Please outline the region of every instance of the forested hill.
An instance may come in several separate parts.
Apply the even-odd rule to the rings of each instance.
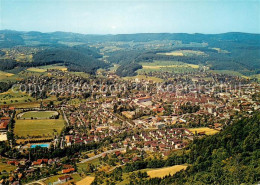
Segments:
[[[219,34],[207,34],[167,33],[149,33],[129,34],[107,35],[94,35],[63,32],[44,33],[33,31],[29,32],[25,32],[6,30],[0,30],[0,59],[14,59],[14,57],[5,58],[6,54],[4,50],[7,48],[12,48],[16,51],[16,47],[32,48],[37,50],[44,48],[62,48],[63,51],[53,50],[54,51],[47,50],[37,53],[34,59],[39,59],[38,64],[42,62],[47,63],[55,62],[58,60],[69,63],[73,60],[75,62],[68,68],[72,70],[79,70],[88,72],[94,70],[106,64],[96,60],[99,54],[105,56],[106,62],[113,63],[117,63],[122,66],[116,73],[121,76],[132,76],[136,74],[135,70],[141,68],[137,63],[143,62],[164,61],[175,61],[206,66],[211,70],[226,70],[239,72],[241,75],[250,76],[260,74],[260,34],[243,33],[235,32]],[[182,56],[157,54],[168,52],[178,51],[181,50],[189,50],[196,51],[204,55],[188,54]],[[47,54],[51,52],[58,52],[51,57],[51,54],[43,60],[41,56],[43,53]],[[82,51],[73,47],[83,48],[79,46],[89,46],[89,49]],[[6,61],[0,69],[0,71],[11,66],[6,66]],[[64,57],[58,54],[64,51]],[[70,52],[72,57],[65,53]],[[81,67],[88,66],[86,70]],[[95,47],[98,52],[93,51]],[[126,70],[130,67],[130,72]],[[66,52],[64,48],[67,48]]]
[[[48,64],[61,63],[65,64],[68,68],[69,70],[74,71],[82,71],[88,73],[95,73],[95,71],[99,68],[104,68],[108,66],[109,65],[100,60],[97,59],[101,57],[97,52],[96,52],[86,47],[76,47],[66,48],[60,47],[62,48],[53,48],[44,50],[37,53],[33,56],[33,64],[37,66],[45,65]]]
[[[103,57],[94,49],[90,48],[86,46],[81,46],[67,47],[61,46],[63,47],[52,47],[39,51],[34,54],[32,58],[32,62],[19,62],[15,60],[11,59],[0,59],[0,70],[6,71],[7,70],[11,70],[15,68],[34,67],[47,65],[54,64],[63,64],[67,66],[68,70],[73,71],[78,71],[93,74],[95,73],[97,69],[101,68],[105,68],[109,66],[108,64],[98,58]]]
[[[197,34],[177,33],[147,33],[129,34],[107,35],[96,35],[72,33],[68,32],[63,32],[43,33],[34,31],[28,32],[24,32],[8,30],[0,30],[0,35],[2,39],[0,41],[0,47],[4,48],[17,45],[31,45],[29,44],[38,45],[46,45],[55,44],[62,45],[61,41],[64,42],[79,42],[83,43],[106,42],[131,42],[129,41],[138,42],[147,42],[157,40],[157,41],[168,40],[180,40],[184,43],[197,42],[201,43],[203,42],[210,43],[210,45],[214,45],[218,42],[222,41],[253,44],[257,44],[260,45],[260,34],[234,32],[218,34],[203,34],[195,33]]]
[[[196,139],[187,149],[186,162],[190,162],[191,166],[184,171],[177,173],[173,176],[169,176],[162,179],[156,178],[134,183],[136,184],[145,184],[149,185],[158,184],[174,184],[178,185],[183,184],[243,184],[241,183],[250,184],[257,184],[260,180],[260,114],[259,112],[250,118],[241,119],[232,125],[225,128],[225,130],[213,136],[208,136],[201,139]]]

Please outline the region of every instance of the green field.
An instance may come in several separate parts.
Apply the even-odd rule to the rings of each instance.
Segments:
[[[197,131],[197,133],[201,132],[205,132],[206,135],[213,135],[219,132],[219,131],[206,127],[203,127],[199,128],[191,128],[187,129],[190,130],[194,135]]]
[[[0,94],[0,106],[6,105],[10,105],[15,107],[18,108],[30,108],[39,107],[40,105],[41,100],[35,100],[35,98],[31,97],[28,93],[20,91],[18,87],[17,89],[16,86],[13,90],[12,88],[5,92],[1,93]],[[45,103],[47,103],[51,101],[57,102],[57,97],[52,95],[42,101]]]
[[[249,78],[248,77],[244,75],[237,71],[225,70],[211,70],[210,72],[214,73],[223,74],[224,74],[232,76],[237,76],[245,78]]]
[[[40,73],[47,72],[48,69],[54,69],[63,71],[67,71],[67,68],[65,66],[53,65],[46,65],[48,66],[33,67],[27,69],[27,71],[36,72]]]
[[[7,79],[14,75],[15,74],[4,72],[5,71],[0,71],[0,80],[5,79]]]
[[[205,53],[201,51],[187,50],[179,50],[170,52],[162,53],[156,53],[160,55],[175,56],[193,56],[206,55]]]
[[[15,166],[9,165],[5,163],[4,164],[1,160],[0,165],[0,173],[4,171],[5,170],[7,172],[13,171],[17,168]]]
[[[184,165],[176,165],[174,166],[168,167],[156,169],[148,170],[147,173],[151,178],[153,178],[157,177],[162,178],[169,174],[172,175],[176,173],[181,170],[184,170],[188,167]]]
[[[178,73],[193,72],[198,71],[198,70],[200,66],[198,65],[191,64],[175,61],[156,61],[152,62],[143,62],[139,64],[141,64],[143,68],[138,70],[138,74],[146,73],[151,72],[173,72]]]
[[[163,82],[163,79],[155,77],[153,77],[142,75],[136,75],[138,76],[126,77],[122,78],[125,80],[136,80],[134,79],[142,80],[146,80],[150,81],[150,80],[154,82]]]
[[[10,89],[6,92],[2,93],[0,93],[0,105],[10,104],[17,103],[31,102],[34,99],[31,97],[26,93],[24,93],[20,91],[17,89],[14,90]]]
[[[64,121],[61,115],[59,119],[35,120],[26,120],[16,119],[15,122],[14,134],[19,137],[22,137],[27,138],[28,136],[31,137],[37,137],[35,136],[43,137],[52,137],[55,133],[55,135],[60,134],[61,131],[64,126]]]
[[[58,112],[56,111],[27,111],[29,112],[24,112],[17,115],[17,117],[19,117],[21,119],[32,119],[30,118],[37,119],[48,119],[53,116],[58,115]]]
[[[260,80],[260,74],[258,74],[250,76],[250,78],[255,78],[259,80]]]

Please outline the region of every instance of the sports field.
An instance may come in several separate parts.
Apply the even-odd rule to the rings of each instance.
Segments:
[[[27,111],[29,112],[24,112],[17,115],[17,118],[22,119],[48,119],[53,116],[58,115],[58,112],[56,111]]]
[[[44,137],[52,137],[55,135],[60,134],[61,131],[64,126],[64,121],[62,117],[61,115],[59,119],[53,119],[33,120],[28,120],[16,119],[14,131],[14,134],[19,137],[23,137],[27,138],[28,136],[31,137],[37,137],[35,136]]]

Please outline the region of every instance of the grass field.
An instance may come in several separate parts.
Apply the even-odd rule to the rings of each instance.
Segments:
[[[2,172],[4,170],[7,172],[13,171],[17,168],[15,166],[9,165],[5,163],[1,162],[0,163],[0,172]]]
[[[199,65],[191,64],[175,61],[156,61],[152,62],[143,62],[139,64],[141,64],[143,68],[138,70],[138,74],[146,73],[151,72],[159,72],[157,71],[164,72],[173,72],[178,73],[193,72],[198,70],[200,66]]]
[[[6,92],[2,93],[0,93],[0,105],[10,104],[17,103],[31,102],[32,101],[32,97],[31,97],[26,93],[24,93],[18,90],[14,90],[10,89]]]
[[[179,171],[184,169],[184,171],[187,167],[188,166],[180,165],[175,165],[175,166],[163,168],[158,169],[150,170],[147,171],[147,174],[152,178],[158,177],[161,178],[165,176],[170,174],[172,175]]]
[[[184,56],[184,54],[180,51],[171,51],[173,52],[161,53],[156,53],[160,55],[174,56]]]
[[[160,55],[175,56],[192,56],[205,55],[205,53],[201,51],[187,50],[179,50],[170,52],[162,53],[156,53]]]
[[[146,62],[140,63],[143,67],[143,68],[152,69],[169,68],[187,67],[192,67],[190,68],[198,69],[199,67],[199,65],[191,64],[175,61],[155,61],[151,63],[144,63]]]
[[[136,76],[129,77],[125,77],[122,79],[129,80],[133,80],[137,79],[140,80],[150,80],[154,82],[161,82],[164,80],[159,78],[153,77],[151,77],[147,76],[147,77],[144,75],[138,75]]]
[[[56,134],[60,134],[61,131],[64,126],[64,121],[61,115],[59,119],[38,120],[19,120],[21,119],[16,120],[14,131],[14,134],[19,137],[23,137],[27,138],[28,136],[33,137],[37,136],[44,137],[52,137],[54,133]],[[56,130],[57,132],[53,132]]]
[[[14,75],[15,74],[4,72],[5,71],[0,71],[0,80],[8,78]]]
[[[190,132],[191,131],[194,135],[196,131],[197,133],[201,132],[204,132],[205,130],[205,134],[208,135],[213,135],[219,132],[219,131],[212,129],[211,129],[207,127],[203,127],[199,128],[189,128]]]
[[[209,72],[221,74],[225,74],[233,76],[237,76],[245,78],[249,78],[248,77],[244,75],[237,71],[225,70],[212,70]]]
[[[36,108],[40,107],[40,102],[26,102],[28,103],[24,102],[26,103],[15,103],[10,105],[16,108]]]
[[[94,181],[95,177],[88,176],[78,182],[77,181],[76,185],[89,185]]]
[[[39,119],[47,119],[51,117],[51,116],[58,115],[58,112],[56,111],[27,111],[29,112],[24,112],[17,115],[17,117],[19,117],[21,119],[32,119],[30,118],[36,119],[34,118]]]
[[[260,74],[258,74],[250,76],[251,78],[255,78],[259,80],[260,80]]]
[[[28,68],[27,71],[36,72],[43,73],[47,71],[49,69],[55,69],[63,71],[67,71],[67,68],[65,66],[51,65],[47,65],[47,66],[35,67]]]
[[[67,67],[58,65],[49,65],[45,66],[38,67],[41,69],[46,69],[44,70],[51,69],[55,69],[63,71],[67,71]]]
[[[47,70],[33,67],[29,68],[26,70],[33,72],[46,72]]]

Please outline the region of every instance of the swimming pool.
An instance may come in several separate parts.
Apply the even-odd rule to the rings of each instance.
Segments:
[[[30,146],[32,147],[30,148],[35,148],[37,146],[45,148],[49,148],[50,145],[48,144],[34,144]]]

